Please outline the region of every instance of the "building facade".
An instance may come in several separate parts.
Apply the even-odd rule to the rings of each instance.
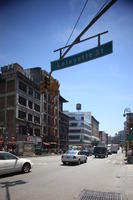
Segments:
[[[64,113],[63,112],[63,103],[67,103],[69,101],[65,100],[62,96],[60,96],[59,103],[59,136],[60,146],[59,144],[60,150],[62,150],[64,152],[68,149],[69,145],[69,116]]]
[[[91,145],[92,136],[91,127],[91,113],[89,112],[67,112],[66,110],[65,114],[66,114],[70,117],[69,122],[69,146],[76,146],[80,148],[89,148]]]
[[[100,139],[99,138],[99,122],[93,117],[95,116],[91,116],[91,123],[92,137],[92,142],[94,145],[98,145],[96,144],[98,143]]]
[[[108,135],[109,134],[105,133],[105,131],[99,131],[99,134],[100,144],[107,145],[108,143]]]
[[[17,63],[15,63],[7,66],[1,67],[0,82],[0,139],[1,143],[8,141],[26,141],[26,140],[34,142],[37,145],[42,144],[47,145],[51,148],[55,148],[58,149],[59,145],[59,91],[55,94],[51,93],[49,87],[45,88],[46,89],[43,94],[40,90],[40,83],[44,80],[47,75],[47,77],[50,75],[39,67],[25,70]],[[52,81],[57,82],[53,77],[50,77]]]

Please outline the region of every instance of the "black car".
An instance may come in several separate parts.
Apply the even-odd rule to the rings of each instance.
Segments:
[[[94,154],[95,158],[98,157],[108,157],[108,151],[106,147],[100,146],[98,146],[94,148]]]

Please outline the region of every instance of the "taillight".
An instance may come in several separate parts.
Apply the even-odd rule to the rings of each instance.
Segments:
[[[74,159],[76,159],[76,156],[73,156]]]

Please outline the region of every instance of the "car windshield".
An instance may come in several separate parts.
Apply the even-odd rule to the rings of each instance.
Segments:
[[[64,154],[68,154],[73,155],[79,152],[77,151],[70,150],[68,151]]]

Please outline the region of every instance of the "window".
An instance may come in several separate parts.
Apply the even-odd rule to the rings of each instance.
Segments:
[[[32,121],[32,115],[30,114],[28,114],[28,121]]]
[[[19,102],[21,105],[26,106],[26,99],[20,96],[19,97]]]
[[[69,139],[72,140],[79,140],[80,138],[80,136],[78,135],[72,135],[74,136],[69,136]]]
[[[19,134],[22,135],[27,135],[27,127],[22,125],[20,125],[19,128]]]
[[[33,135],[33,128],[29,128],[28,131],[29,134],[32,135]]]
[[[75,129],[77,130],[69,130],[70,133],[78,133],[82,131],[79,129]]]
[[[44,114],[44,123],[48,122],[47,121],[47,115]]]
[[[70,123],[71,128],[72,127],[76,127],[77,125],[77,123]]]
[[[19,109],[18,117],[21,119],[26,119],[26,112],[20,111]]]
[[[28,101],[28,105],[31,110],[33,107],[33,103],[30,101]]]
[[[40,129],[35,129],[35,134],[36,136],[40,136]]]
[[[34,104],[34,109],[39,112],[40,112],[40,106],[36,104]]]
[[[27,92],[27,87],[25,83],[24,85],[24,83],[19,81],[19,89],[25,92]]]
[[[35,98],[39,100],[40,100],[40,94],[39,93],[35,91]]]
[[[47,105],[48,104],[44,103],[44,112],[47,112]]]
[[[31,88],[29,88],[29,95],[33,96],[33,89]]]
[[[16,159],[16,157],[8,153],[0,153],[0,160],[7,160]]]
[[[75,120],[75,117],[71,117],[70,116],[71,120]]]
[[[47,100],[47,96],[48,95],[44,94],[44,100]]]
[[[39,123],[40,125],[40,118],[36,116],[34,116],[34,121],[35,123]]]

